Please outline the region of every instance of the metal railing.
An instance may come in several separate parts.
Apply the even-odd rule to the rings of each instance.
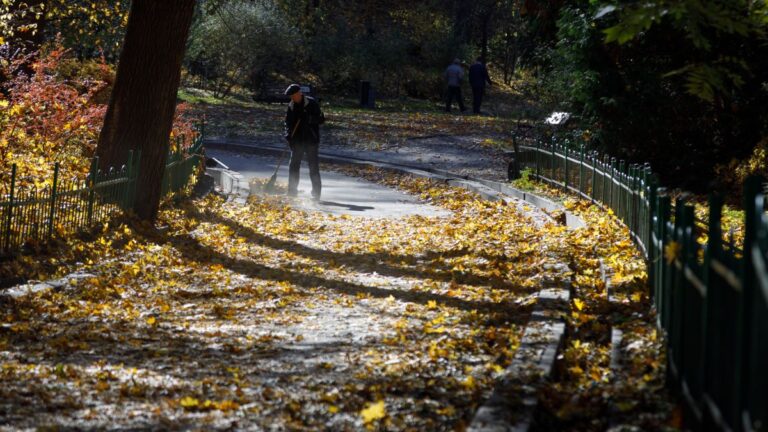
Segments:
[[[130,151],[127,163],[118,169],[112,168],[105,172],[98,169],[98,157],[92,160],[90,174],[84,179],[60,179],[60,168],[57,162],[54,167],[53,179],[49,186],[43,187],[34,186],[34,182],[19,182],[16,165],[12,165],[11,182],[0,196],[0,254],[6,255],[13,253],[26,245],[40,244],[49,240],[56,234],[66,234],[87,228],[107,219],[119,212],[131,209],[138,194],[136,188],[140,155]],[[202,134],[198,133],[190,148],[169,153],[164,173],[162,188],[163,195],[175,192],[183,188],[201,162]]]
[[[674,204],[647,165],[635,165],[565,146],[538,144],[534,146],[519,145],[516,158],[519,164],[539,180],[572,192],[611,211],[628,227],[635,242],[647,260],[649,282],[659,325],[667,333],[669,386],[678,391],[684,401],[686,425],[695,430],[768,431],[768,218],[764,211],[765,199],[759,178],[750,178],[745,185],[745,236],[742,249],[724,240],[721,223],[723,203],[719,196],[710,196],[708,221],[696,221],[693,206],[684,198],[678,198]],[[706,245],[697,241],[703,224],[708,232]]]

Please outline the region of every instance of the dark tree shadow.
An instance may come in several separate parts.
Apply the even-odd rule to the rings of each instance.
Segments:
[[[460,257],[471,254],[466,250],[439,251],[429,252],[420,257],[409,255],[381,253],[343,253],[313,248],[293,241],[283,240],[262,234],[237,222],[211,212],[200,212],[195,209],[186,209],[188,216],[203,219],[226,226],[252,243],[276,249],[289,251],[309,258],[326,262],[342,262],[349,267],[362,272],[375,272],[382,275],[396,277],[411,277],[423,279],[428,278],[443,282],[452,282],[473,286],[489,286],[493,288],[514,290],[523,293],[529,290],[498,276],[483,276],[453,271],[451,266],[434,263],[439,259]],[[491,260],[498,260],[502,256],[483,253],[481,257]],[[540,268],[533,266],[529,268],[530,275],[540,273]],[[428,269],[413,268],[428,263]],[[401,266],[391,266],[386,263],[399,263]]]
[[[376,207],[366,206],[361,206],[353,204],[348,204],[331,201],[324,201],[322,200],[317,202],[320,205],[334,207],[340,207],[348,209],[350,211],[360,211],[358,212],[369,210],[374,210]]]

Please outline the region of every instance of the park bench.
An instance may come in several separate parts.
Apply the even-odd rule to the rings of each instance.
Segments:
[[[273,81],[264,81],[258,91],[252,96],[255,101],[274,103],[275,102],[286,102],[288,99],[284,92],[289,85],[285,83],[280,83]],[[300,84],[302,93],[303,93],[309,96],[315,97],[315,90],[312,85],[306,84]]]
[[[519,150],[519,141],[527,138],[531,138],[536,124],[524,123],[518,118],[515,129],[512,130],[513,149],[504,151],[504,155],[508,162],[508,180],[514,180],[520,177],[520,171],[518,154]],[[541,122],[541,125],[556,129],[565,126],[571,117],[571,114],[566,112],[552,112],[548,117]]]

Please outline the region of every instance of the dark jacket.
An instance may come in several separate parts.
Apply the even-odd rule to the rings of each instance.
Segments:
[[[314,98],[304,95],[302,103],[295,104],[291,101],[288,107],[285,118],[285,129],[284,138],[290,142],[308,142],[318,144],[320,140],[319,127],[325,120],[319,104]],[[296,129],[294,134],[294,127]],[[296,126],[299,121],[298,127]]]
[[[477,62],[470,66],[469,71],[469,82],[472,87],[484,87],[486,82],[489,84],[492,84],[486,66],[479,62]]]

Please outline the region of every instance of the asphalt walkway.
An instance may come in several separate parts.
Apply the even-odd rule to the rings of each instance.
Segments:
[[[364,180],[331,171],[320,172],[323,185],[321,201],[314,201],[310,199],[311,186],[307,164],[303,161],[299,186],[299,195],[291,202],[294,207],[309,210],[320,211],[331,214],[343,214],[376,218],[396,218],[410,215],[431,216],[442,216],[448,213],[444,210],[421,202],[414,196]],[[206,154],[224,163],[229,169],[240,173],[249,184],[252,179],[268,180],[272,175],[280,157],[250,154],[242,154],[221,150],[209,149]],[[282,186],[283,194],[287,183],[288,173],[287,156],[278,172],[277,185]]]

